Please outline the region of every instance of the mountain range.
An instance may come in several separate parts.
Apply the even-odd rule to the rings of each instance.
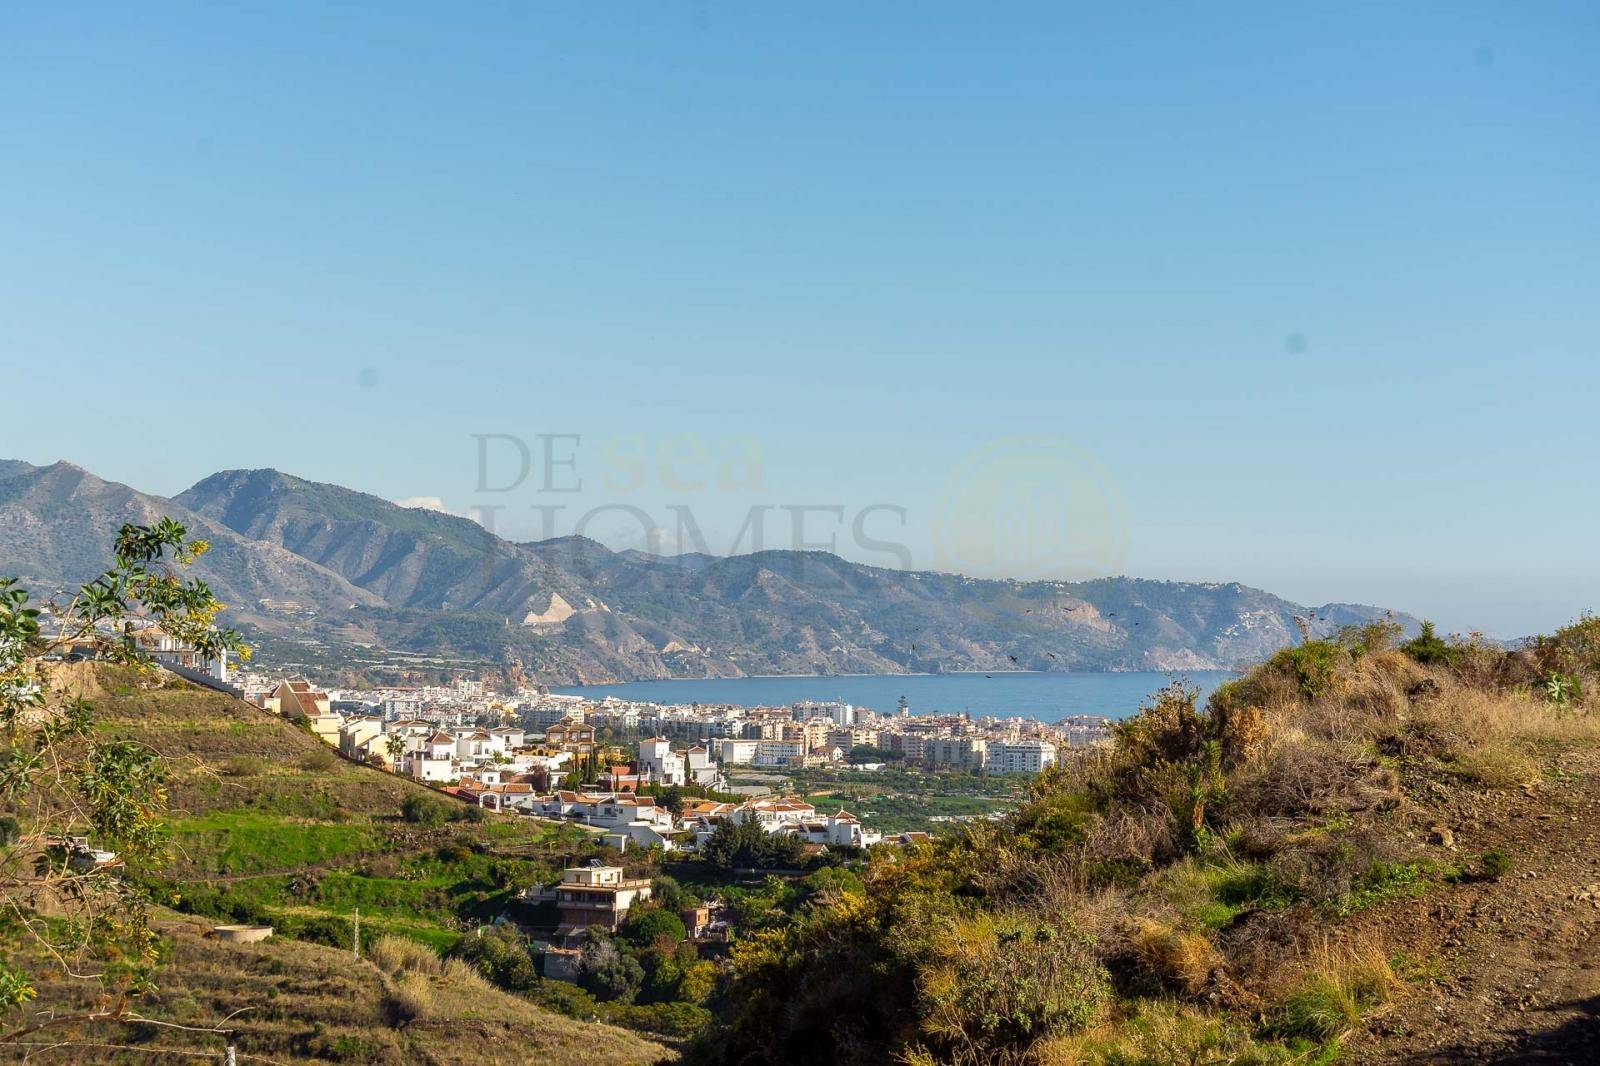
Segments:
[[[1335,603],[1310,608],[1237,583],[1189,583],[1115,577],[1083,582],[981,580],[953,574],[877,568],[821,552],[767,551],[742,556],[661,556],[611,549],[581,536],[513,544],[465,518],[392,503],[375,496],[266,469],[219,471],[171,499],[139,492],[62,461],[46,467],[0,459],[0,573],[22,577],[39,593],[67,590],[103,569],[117,527],[170,515],[212,544],[195,568],[227,604],[232,621],[266,635],[351,647],[513,662],[546,683],[590,683],[667,677],[1007,670],[1185,670],[1241,667],[1299,639],[1297,617],[1319,634],[1387,616],[1414,630],[1416,620],[1374,606]]]

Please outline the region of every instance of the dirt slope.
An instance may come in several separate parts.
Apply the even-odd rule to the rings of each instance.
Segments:
[[[1600,753],[1582,750],[1567,753],[1539,785],[1455,799],[1446,809],[1456,848],[1464,853],[1501,849],[1511,859],[1510,871],[1498,881],[1463,884],[1372,914],[1390,943],[1403,945],[1424,975],[1416,990],[1372,1022],[1368,1032],[1350,1040],[1347,1060],[1359,1063],[1600,1063]]]

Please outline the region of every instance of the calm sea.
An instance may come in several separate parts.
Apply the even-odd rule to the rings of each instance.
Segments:
[[[746,706],[782,706],[800,700],[836,700],[892,714],[900,697],[905,696],[913,713],[967,712],[973,715],[1025,716],[1051,722],[1073,714],[1096,714],[1119,718],[1134,713],[1145,698],[1178,677],[1201,690],[1202,698],[1234,674],[1218,671],[1200,671],[1177,675],[1154,672],[1096,673],[970,673],[927,675],[797,676],[646,681],[622,684],[557,688],[551,691],[588,696],[616,695],[623,698],[667,704],[707,703]]]

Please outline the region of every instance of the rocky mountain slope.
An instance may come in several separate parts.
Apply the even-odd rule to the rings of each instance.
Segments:
[[[324,613],[339,613],[357,606],[380,606],[383,598],[353,585],[337,574],[276,545],[244,537],[171,501],[104,480],[64,461],[43,468],[8,460],[0,465],[0,569],[8,576],[23,576],[37,595],[73,587],[97,575],[108,560],[117,529],[126,522],[147,524],[169,515],[212,544],[195,569],[238,617],[256,619],[271,617],[271,603],[287,600]]]
[[[583,537],[513,545],[464,518],[400,506],[367,494],[270,470],[223,471],[164,501],[60,463],[43,469],[9,461],[0,466],[0,570],[57,585],[90,577],[118,524],[169,513],[210,537],[215,547],[200,570],[246,623],[276,633],[419,652],[517,660],[549,682],[591,682],[675,676],[733,676],[763,673],[931,672],[960,670],[1201,669],[1245,665],[1298,640],[1297,616],[1318,634],[1385,615],[1380,608],[1339,603],[1309,608],[1243,585],[1111,579],[1086,582],[1002,581],[864,566],[823,552],[770,551],[728,558],[616,552]]]

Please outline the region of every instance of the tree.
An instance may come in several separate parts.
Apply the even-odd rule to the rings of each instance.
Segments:
[[[740,822],[724,820],[701,848],[701,856],[709,863],[722,869],[777,869],[792,868],[800,863],[804,844],[792,833],[769,833],[754,819]]]
[[[506,924],[479,929],[476,934],[462,937],[450,951],[450,957],[463,959],[473,965],[499,986],[514,991],[525,992],[537,985],[537,972],[527,941],[518,932],[514,925]]]
[[[398,732],[389,734],[386,740],[385,746],[390,758],[391,766],[398,770],[401,764],[401,759],[405,752],[407,742],[405,736]]]
[[[1447,641],[1437,636],[1432,621],[1422,621],[1418,636],[1400,645],[1400,650],[1417,662],[1423,664],[1448,664],[1459,658],[1459,650]]]
[[[641,909],[629,915],[620,930],[621,936],[634,945],[642,947],[652,944],[659,938],[664,937],[675,943],[686,939],[687,931],[683,921],[673,912],[662,907]]]
[[[160,859],[165,851],[166,764],[156,752],[96,729],[92,705],[72,688],[70,673],[57,663],[69,653],[122,664],[151,675],[154,667],[137,640],[140,630],[153,625],[206,658],[249,655],[237,634],[214,624],[223,606],[203,581],[181,577],[181,570],[209,549],[171,518],[149,526],[123,525],[115,540],[112,565],[65,603],[34,604],[15,578],[0,578],[0,800],[17,811],[20,832],[15,845],[0,855],[0,909],[13,918],[11,933],[30,939],[60,979],[100,982],[111,1005],[81,1014],[62,1014],[0,1036],[0,1044],[54,1025],[137,1018],[128,1002],[149,988],[158,944],[148,925],[145,902],[132,883],[109,866],[75,852],[65,841],[86,835],[97,850],[115,850],[119,864],[133,869]],[[0,961],[0,1017],[20,1007],[36,995],[33,975]]]
[[[580,972],[580,984],[601,999],[631,1001],[643,983],[645,973],[639,962],[619,949],[615,941],[600,927],[591,927],[585,931],[581,949]]]

